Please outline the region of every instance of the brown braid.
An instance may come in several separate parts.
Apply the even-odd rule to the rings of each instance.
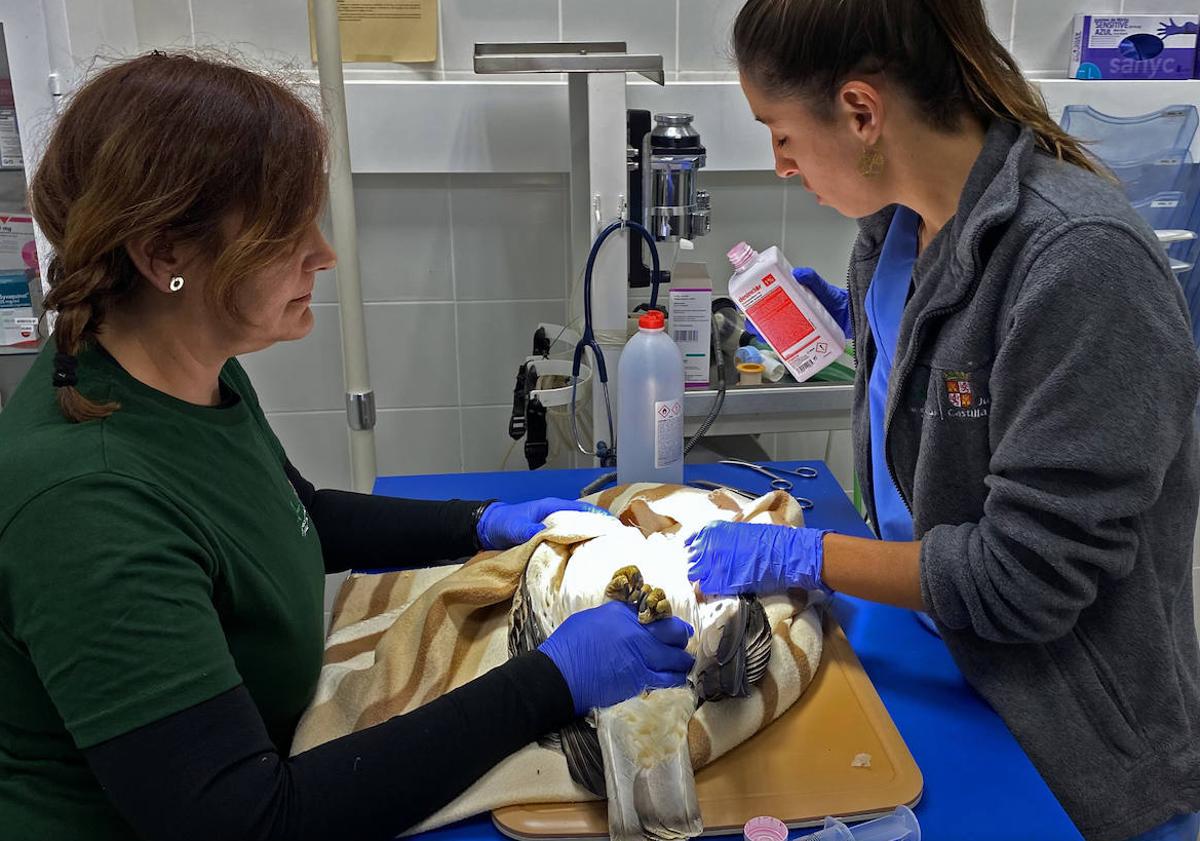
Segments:
[[[46,308],[57,312],[54,335],[58,353],[70,357],[77,357],[85,342],[94,338],[100,319],[97,307],[102,312],[109,298],[113,296],[113,278],[103,267],[94,266],[66,275],[62,270],[60,261],[56,256],[51,265],[50,275],[51,290],[45,300]],[[120,407],[116,402],[95,402],[84,396],[74,383],[62,384],[55,382],[58,405],[64,416],[75,422],[105,418]],[[56,378],[61,366],[56,363]]]

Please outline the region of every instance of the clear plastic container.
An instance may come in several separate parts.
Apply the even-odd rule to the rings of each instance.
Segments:
[[[727,254],[735,271],[729,282],[730,295],[760,335],[778,355],[797,382],[804,382],[837,360],[843,353],[846,343],[843,332],[813,294],[794,279],[791,266],[774,245],[760,254],[743,241]]]
[[[827,817],[824,828],[818,832],[800,837],[795,841],[921,841],[921,833],[919,823],[913,812],[902,804],[890,815],[853,826],[849,826],[833,817]]]
[[[683,480],[684,449],[684,364],[678,346],[665,332],[662,312],[652,311],[639,318],[639,332],[628,341],[620,357],[618,372],[618,479],[619,483],[649,482],[681,484]]]

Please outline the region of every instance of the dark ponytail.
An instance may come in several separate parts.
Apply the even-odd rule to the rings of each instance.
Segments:
[[[852,75],[882,73],[902,87],[918,106],[917,110],[935,130],[957,131],[964,117],[972,117],[986,124],[996,117],[1033,129],[1039,147],[1059,159],[1094,172],[1101,171],[1076,139],[1064,132],[1050,117],[1043,96],[1024,78],[1010,52],[992,35],[981,0],[748,0],[734,24],[733,47],[739,70],[771,96],[801,96],[819,114],[832,114],[834,92]]]

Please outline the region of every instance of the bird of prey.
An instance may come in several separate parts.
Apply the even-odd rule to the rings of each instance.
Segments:
[[[566,511],[553,516],[560,525],[577,518],[590,518],[582,532],[600,535],[572,548],[546,541],[535,552],[514,597],[510,618],[509,649],[512,656],[535,649],[570,615],[614,598],[634,604],[643,623],[674,614],[696,629],[687,650],[697,658],[686,688],[649,691],[613,707],[597,710],[543,740],[543,744],[562,749],[572,779],[596,795],[608,799],[609,831],[614,841],[670,841],[697,836],[702,830],[688,745],[688,722],[701,703],[746,696],[767,670],[771,647],[771,633],[763,607],[754,597],[706,598],[688,580],[688,557],[680,524],[651,512],[645,504],[634,501],[643,516],[625,516],[626,523],[601,515]]]

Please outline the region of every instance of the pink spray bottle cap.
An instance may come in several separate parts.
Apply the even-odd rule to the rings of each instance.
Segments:
[[[776,818],[769,816],[761,816],[750,819],[743,827],[743,841],[787,841],[788,829],[784,823]]]
[[[731,263],[735,271],[740,271],[753,261],[757,255],[753,248],[743,241],[734,246],[727,254],[727,256]]]

